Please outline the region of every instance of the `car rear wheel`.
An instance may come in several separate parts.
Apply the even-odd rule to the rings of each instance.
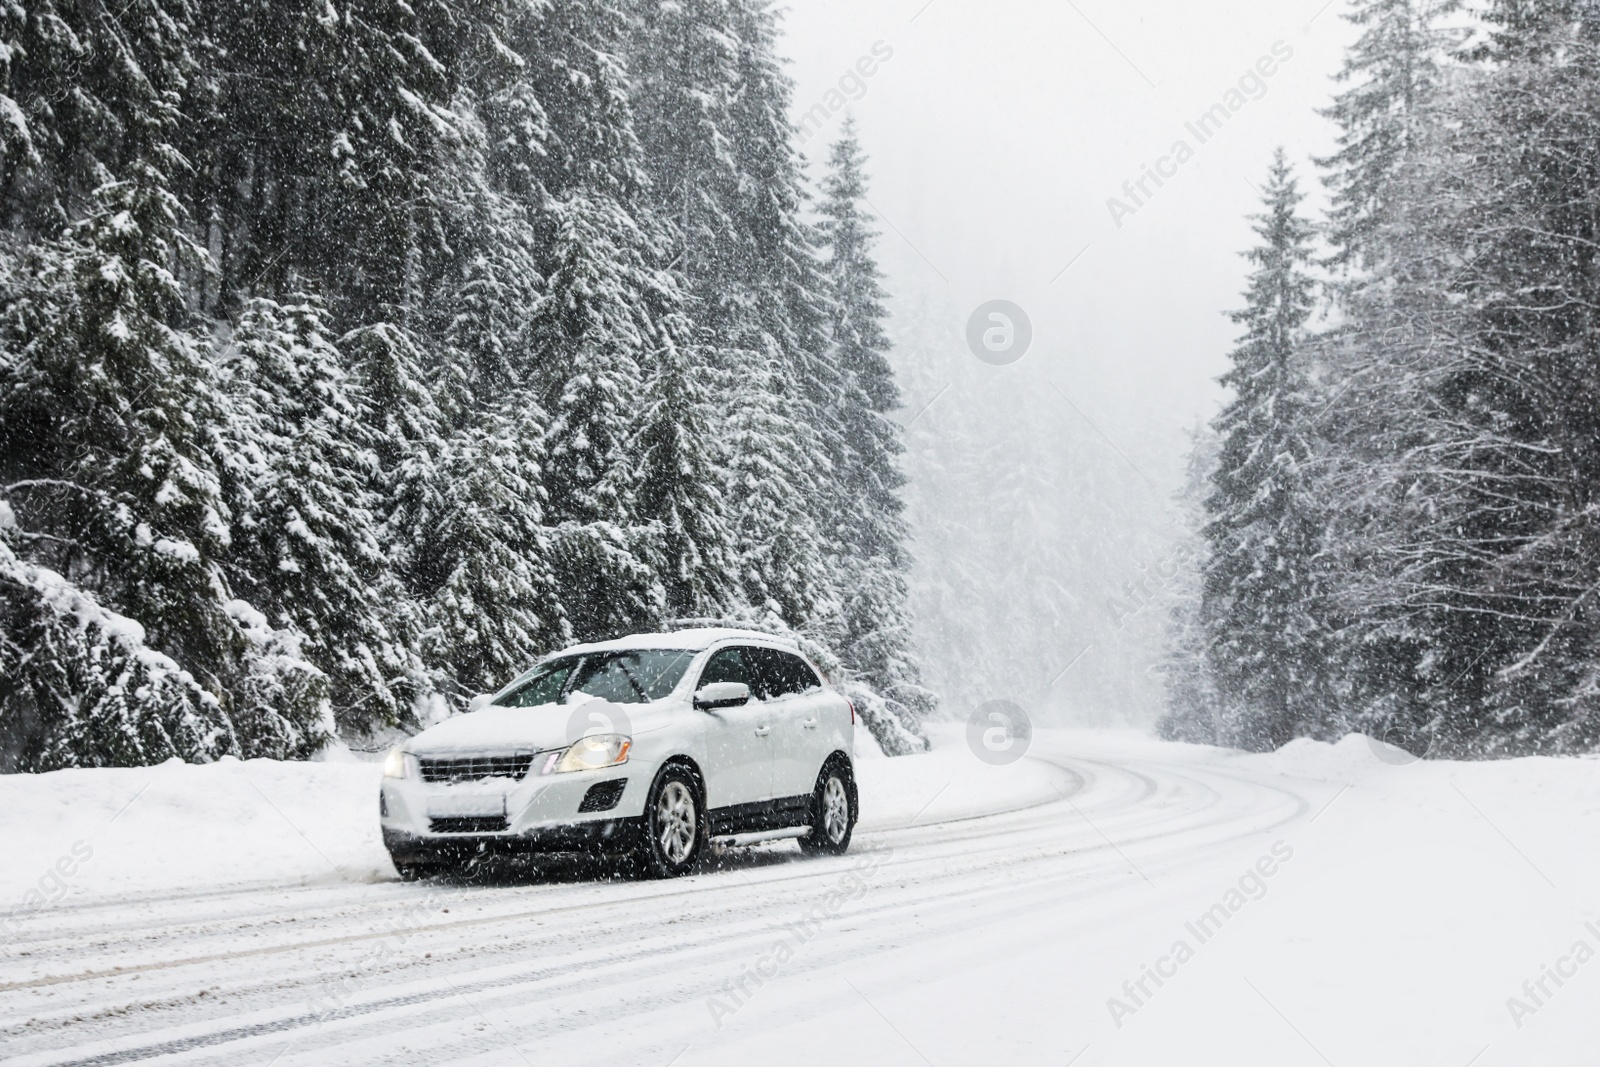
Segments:
[[[802,851],[811,854],[839,855],[848,850],[858,812],[857,795],[849,765],[837,757],[827,764],[819,776],[812,802],[813,818],[809,835],[799,840]]]
[[[681,766],[669,766],[660,773],[652,787],[646,807],[644,823],[645,838],[636,858],[644,876],[662,878],[679,876],[691,870],[699,859],[708,841],[708,825],[699,797],[698,783],[691,771]]]

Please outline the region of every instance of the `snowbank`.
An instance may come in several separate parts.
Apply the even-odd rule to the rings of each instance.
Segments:
[[[193,765],[174,760],[148,768],[78,769],[0,777],[0,832],[7,844],[7,862],[0,870],[0,908],[9,912],[36,892],[54,903],[153,892],[185,891],[245,883],[303,884],[317,882],[370,881],[394,876],[378,834],[376,800],[382,767],[375,763],[244,761],[226,757],[213,764]]]

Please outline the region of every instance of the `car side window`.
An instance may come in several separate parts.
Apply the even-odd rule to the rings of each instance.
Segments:
[[[749,650],[734,647],[722,649],[714,654],[703,669],[699,682],[699,687],[718,682],[734,682],[748,685],[753,695],[760,695],[761,690],[756,673],[746,655]]]
[[[773,649],[759,648],[750,650],[756,660],[761,675],[764,700],[805,692],[820,685],[813,671],[804,661],[791,654]]]
[[[822,684],[815,671],[800,657],[787,653],[777,653],[787,664],[787,675],[791,680],[794,692],[805,692],[821,687]]]
[[[747,650],[749,658],[759,676],[760,682],[760,695],[763,700],[770,700],[783,695],[787,692],[782,683],[782,673],[775,662],[773,650],[759,647],[753,647]]]

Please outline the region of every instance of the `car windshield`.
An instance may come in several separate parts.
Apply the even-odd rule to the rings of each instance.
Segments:
[[[641,703],[663,698],[675,688],[694,658],[694,652],[683,650],[628,650],[582,654],[556,658],[541,664],[493,702],[495,706],[524,707],[562,703],[575,693],[616,703]]]

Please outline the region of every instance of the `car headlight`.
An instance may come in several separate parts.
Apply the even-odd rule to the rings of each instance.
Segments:
[[[408,772],[409,756],[400,747],[394,747],[389,750],[384,762],[383,772],[384,778],[405,778]]]
[[[550,754],[541,771],[545,774],[600,769],[625,763],[631,748],[631,738],[625,735],[613,734],[596,734],[582,738],[563,751]]]

